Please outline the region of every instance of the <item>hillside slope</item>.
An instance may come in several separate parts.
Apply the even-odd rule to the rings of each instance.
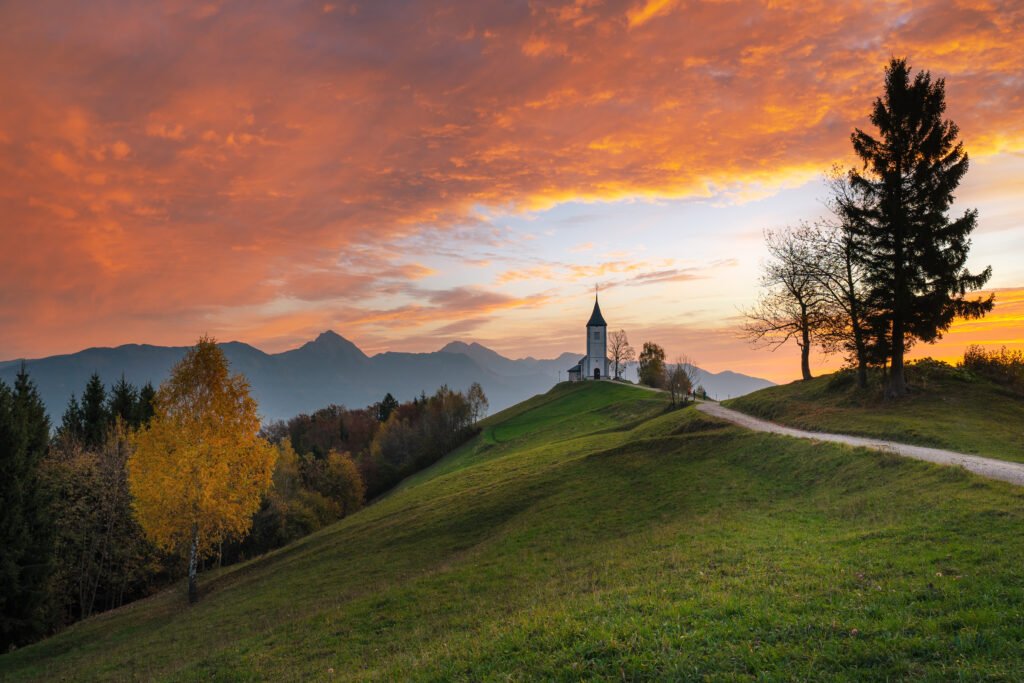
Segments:
[[[883,400],[880,379],[876,376],[867,390],[855,388],[851,372],[841,372],[761,390],[723,403],[730,408],[795,428],[880,438],[1024,463],[1024,398],[987,380],[953,368],[912,365],[906,370],[914,388],[910,395],[897,401]]]
[[[388,497],[320,532],[255,561],[201,577],[201,600],[190,608],[180,588],[82,623],[47,641],[0,657],[0,678],[163,678],[427,680],[758,677],[773,679],[843,677],[1023,678],[1024,588],[1019,578],[1024,491],[957,471],[867,451],[751,433],[685,409],[665,413],[663,396],[612,383],[563,385],[486,420],[480,436]]]

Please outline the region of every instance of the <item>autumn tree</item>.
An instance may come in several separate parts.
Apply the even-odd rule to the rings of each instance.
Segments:
[[[908,390],[904,374],[904,356],[908,340],[936,341],[956,317],[979,318],[993,308],[993,297],[967,299],[965,293],[982,288],[992,275],[990,267],[974,275],[966,269],[971,234],[977,225],[977,210],[970,209],[952,220],[949,215],[956,189],[968,168],[968,157],[958,137],[958,126],[943,118],[946,108],[944,79],[932,81],[930,73],[921,70],[911,79],[911,70],[904,59],[893,59],[886,69],[883,95],[875,100],[870,121],[879,130],[876,136],[856,128],[851,137],[854,150],[863,162],[863,170],[851,173],[851,186],[869,200],[862,206],[851,206],[850,218],[865,246],[862,253],[869,299],[875,310],[870,322],[876,337],[888,337],[890,372],[886,396],[898,397]]]
[[[481,385],[477,382],[473,382],[468,390],[466,398],[468,402],[471,415],[471,420],[474,424],[486,415],[489,403]]]
[[[196,577],[198,558],[210,555],[224,539],[243,536],[249,530],[253,515],[271,484],[276,451],[257,435],[260,426],[255,399],[250,396],[248,381],[240,374],[230,375],[227,358],[212,338],[204,337],[172,369],[170,375],[155,394],[153,419],[135,437],[136,449],[128,461],[128,474],[135,512],[147,536],[160,548],[189,556],[188,591],[190,603],[197,600]]]
[[[744,313],[743,334],[753,345],[767,347],[774,351],[791,340],[796,341],[801,353],[801,373],[804,380],[811,379],[809,356],[812,345],[822,343],[822,335],[831,323],[827,298],[815,274],[814,262],[819,256],[815,249],[811,226],[803,225],[794,228],[766,231],[765,240],[770,259],[762,265],[761,290],[757,303]]]
[[[56,531],[54,601],[63,621],[70,622],[85,618],[94,613],[118,607],[155,590],[159,575],[164,571],[151,544],[146,541],[140,525],[133,515],[127,479],[126,462],[131,449],[128,428],[119,415],[110,428],[104,444],[100,449],[86,449],[79,440],[68,434],[61,435],[55,442],[45,464],[46,484],[55,502],[53,512]]]
[[[665,369],[665,352],[659,345],[653,342],[645,342],[638,357],[639,371],[639,383],[654,387],[661,387],[664,381]]]
[[[608,347],[614,369],[614,379],[621,379],[620,367],[624,367],[626,364],[635,360],[636,356],[635,350],[630,346],[625,331],[621,329],[610,333],[608,340]]]

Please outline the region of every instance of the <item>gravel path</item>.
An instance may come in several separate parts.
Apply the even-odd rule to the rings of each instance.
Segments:
[[[903,444],[885,440],[802,430],[784,426],[730,409],[709,401],[697,404],[697,410],[709,415],[723,419],[752,430],[768,432],[790,436],[839,443],[889,452],[903,456],[945,465],[958,465],[983,477],[1005,481],[1024,486],[1024,464],[1015,463],[939,449]]]

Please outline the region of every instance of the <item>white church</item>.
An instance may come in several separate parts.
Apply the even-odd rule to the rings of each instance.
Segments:
[[[569,381],[580,381],[586,379],[608,379],[607,336],[607,325],[601,313],[595,292],[595,303],[591,317],[587,324],[586,356],[581,359],[578,364],[568,370]]]

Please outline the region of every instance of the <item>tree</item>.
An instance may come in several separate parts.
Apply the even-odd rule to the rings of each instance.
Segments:
[[[481,386],[478,382],[473,382],[470,387],[467,393],[467,402],[468,400],[471,416],[471,420],[474,424],[480,419],[485,416],[489,406],[489,402]]]
[[[815,270],[813,263],[817,257],[811,226],[802,225],[795,228],[765,232],[765,240],[771,259],[762,265],[761,283],[763,290],[755,306],[744,313],[743,335],[755,345],[766,346],[774,351],[790,340],[795,340],[801,352],[801,373],[804,380],[811,379],[809,356],[812,345],[822,341],[822,334],[830,322],[826,297],[814,274]]]
[[[66,438],[70,438],[80,442],[84,439],[84,416],[80,405],[76,398],[74,393],[72,393],[65,411],[62,417],[62,421],[61,425],[58,429],[58,436]]]
[[[87,384],[81,400],[82,428],[82,438],[85,446],[92,449],[99,448],[104,442],[110,421],[110,414],[107,407],[106,392],[98,374],[94,372]]]
[[[381,423],[386,422],[392,411],[399,406],[398,402],[389,392],[380,403],[377,404],[377,421]]]
[[[645,342],[639,355],[639,382],[652,387],[660,387],[663,383],[665,372],[665,352],[660,346],[653,342]]]
[[[86,450],[78,440],[68,435],[57,439],[46,462],[45,471],[47,485],[55,502],[53,510],[56,532],[54,598],[64,622],[77,621],[97,612],[115,608],[156,590],[154,584],[164,568],[157,559],[155,548],[145,540],[142,530],[132,513],[127,477],[126,462],[130,448],[127,425],[117,416],[101,449]]]
[[[612,332],[608,339],[609,351],[614,368],[614,379],[621,379],[620,366],[624,367],[628,363],[634,361],[636,358],[635,350],[629,345],[625,331],[620,329],[619,331]]]
[[[854,212],[865,208],[869,200],[852,185],[849,173],[835,166],[826,178],[832,195],[826,202],[833,217],[810,227],[810,237],[815,257],[810,260],[809,267],[826,299],[828,324],[821,335],[822,345],[826,351],[846,351],[849,360],[857,367],[857,385],[862,388],[867,387],[867,367],[872,358],[872,350],[878,346],[872,343],[871,331],[868,324],[869,312],[865,282],[866,273],[862,259],[863,244],[853,217]]]
[[[138,393],[134,386],[128,383],[122,373],[119,382],[112,387],[108,402],[108,411],[111,421],[119,417],[126,423],[134,427],[138,426],[135,422],[138,412]]]
[[[136,407],[136,415],[134,421],[134,425],[143,425],[149,422],[154,413],[153,403],[155,399],[155,390],[151,383],[147,382],[139,391]]]
[[[154,418],[135,437],[136,450],[127,463],[134,510],[147,536],[160,548],[189,556],[188,591],[190,603],[197,600],[196,575],[198,558],[210,555],[225,538],[240,537],[247,532],[264,493],[270,488],[276,451],[256,434],[260,428],[256,401],[250,396],[248,381],[240,374],[230,375],[228,361],[213,339],[204,337],[172,368],[169,378],[159,387],[154,402]]]
[[[41,482],[40,467],[49,447],[49,422],[42,402],[23,365],[16,378],[13,390],[0,380],[0,552],[0,649],[0,654],[42,635],[49,626],[49,589],[52,566],[53,529],[50,517],[50,501]]]
[[[691,361],[687,358],[680,356],[672,367],[666,367],[664,384],[670,395],[672,405],[675,406],[680,398],[685,402],[686,394],[694,387],[695,370]]]
[[[349,453],[341,453],[331,450],[326,460],[326,468],[325,485],[321,493],[339,505],[341,518],[359,510],[364,502],[366,488],[358,469]]]
[[[933,82],[929,72],[919,71],[911,82],[910,69],[904,59],[893,59],[886,69],[884,94],[876,100],[869,120],[879,130],[877,138],[857,128],[851,135],[854,150],[863,162],[863,171],[850,174],[851,186],[868,200],[864,206],[850,206],[850,218],[864,244],[863,256],[868,297],[875,311],[870,320],[872,330],[888,336],[888,356],[891,362],[887,397],[899,397],[908,390],[904,374],[904,355],[908,340],[936,341],[956,317],[979,318],[993,308],[993,297],[966,300],[965,293],[982,288],[992,275],[990,267],[975,275],[964,268],[970,247],[969,236],[976,226],[978,211],[971,209],[952,221],[948,215],[956,189],[968,168],[968,158],[958,137],[958,126],[942,118],[946,108],[944,78]]]

